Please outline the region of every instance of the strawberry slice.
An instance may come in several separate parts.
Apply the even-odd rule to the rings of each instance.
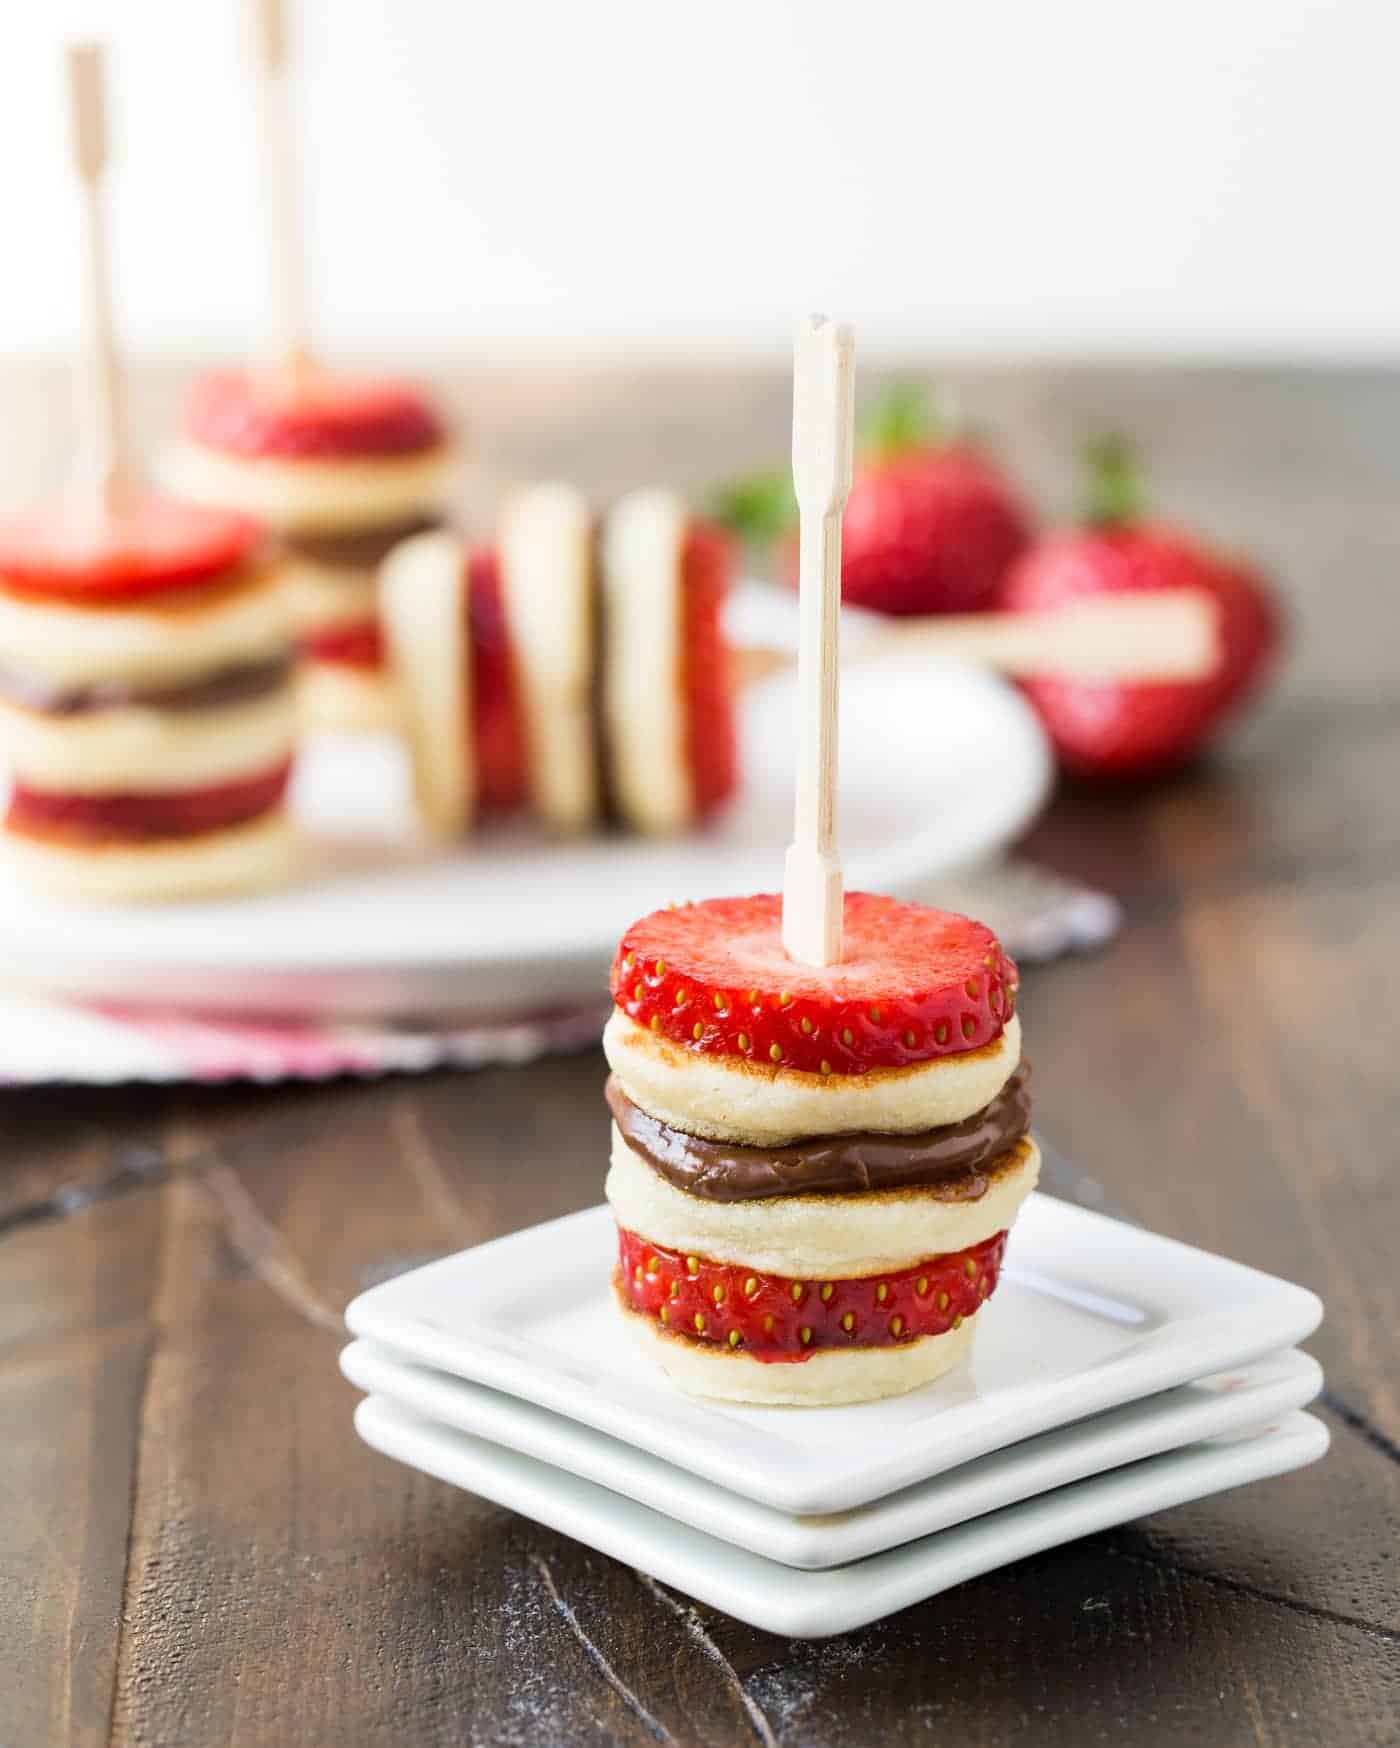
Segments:
[[[255,818],[279,804],[286,793],[292,765],[288,758],[269,770],[238,781],[173,792],[74,794],[36,790],[18,781],[13,786],[4,829],[23,835],[104,841],[179,837],[230,828]]]
[[[525,805],[529,791],[526,747],[512,650],[504,606],[498,558],[493,548],[473,552],[468,564],[467,635],[472,672],[472,721],[468,726],[478,778],[478,803],[488,811],[511,810]]]
[[[246,372],[220,372],[203,377],[195,386],[186,405],[184,428],[188,436],[209,448],[249,458],[324,459],[405,454],[432,448],[445,439],[445,427],[433,407],[413,385],[395,380],[314,373],[305,379],[261,378]]]
[[[817,970],[790,959],[781,943],[781,899],[776,895],[711,900],[652,913],[626,931],[613,964],[610,987],[616,1004],[629,1018],[695,1053],[727,1056],[816,1073],[858,1074],[877,1067],[904,1066],[979,1048],[997,1038],[1014,1011],[1018,972],[989,929],[964,917],[863,892],[845,894],[843,959],[839,965]]]
[[[9,593],[94,605],[119,604],[205,584],[237,568],[250,558],[264,537],[260,525],[246,516],[145,493],[108,518],[84,504],[53,500],[0,518],[0,588]]]
[[[823,1350],[898,1346],[956,1328],[989,1297],[998,1282],[1007,1236],[1005,1230],[968,1249],[929,1258],[901,1271],[829,1281],[802,1281],[666,1249],[619,1227],[619,1263],[614,1284],[630,1309],[650,1317],[673,1334],[747,1355],[765,1363],[798,1363]]]
[[[721,529],[694,521],[688,529],[682,556],[682,634],[686,756],[690,770],[697,816],[703,819],[734,792],[739,772],[734,674],[721,619],[732,572],[732,550]]]
[[[323,631],[305,634],[301,640],[301,651],[308,659],[370,671],[377,671],[384,666],[386,657],[383,635],[377,620],[371,618]]]

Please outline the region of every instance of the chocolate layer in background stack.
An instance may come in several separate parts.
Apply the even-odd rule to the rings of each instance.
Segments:
[[[264,886],[287,878],[295,863],[295,843],[285,806],[296,732],[292,641],[282,589],[257,524],[240,515],[147,498],[104,520],[88,506],[57,504],[0,520],[0,751],[14,779],[2,834],[4,858],[31,886],[56,896],[103,902],[175,900]]]
[[[790,961],[781,945],[781,899],[772,895],[685,905],[644,918],[624,935],[613,970],[614,1010],[605,1032],[613,1128],[606,1192],[620,1228],[616,1296],[630,1329],[683,1390],[748,1402],[831,1405],[903,1393],[941,1376],[966,1356],[982,1308],[997,1284],[1008,1231],[1039,1174],[1039,1152],[1029,1133],[1028,1071],[1022,1061],[1015,967],[988,929],[968,919],[859,892],[846,896],[843,961],[820,971]]]
[[[280,539],[292,616],[302,660],[299,687],[305,723],[313,729],[376,729],[397,725],[397,704],[386,663],[376,598],[378,568],[387,554],[407,537],[440,525],[453,490],[458,456],[444,422],[423,393],[405,383],[310,372],[291,380],[231,372],[212,375],[194,385],[180,433],[161,455],[161,475],[172,490],[195,501],[232,507],[261,517]]]
[[[431,832],[448,838],[467,830],[479,816],[524,807],[555,832],[576,833],[614,822],[653,835],[685,830],[703,821],[728,799],[739,781],[734,678],[721,622],[732,562],[725,537],[693,519],[674,493],[649,489],[621,498],[599,524],[581,493],[555,482],[518,491],[505,505],[494,547],[470,552],[458,538],[439,532],[408,541],[385,562],[380,609],[402,706],[422,815]]]

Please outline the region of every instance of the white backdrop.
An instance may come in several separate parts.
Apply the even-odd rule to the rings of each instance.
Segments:
[[[863,351],[1400,356],[1400,245],[1395,214],[1400,6],[1389,0],[599,0],[303,0],[298,33],[311,282],[321,334],[334,346],[414,355],[432,348],[515,357],[534,349],[785,354],[794,311],[826,305],[859,322]],[[77,328],[75,215],[63,168],[57,46],[71,27],[102,31],[113,45],[117,153],[112,199],[121,323],[133,350],[183,352],[247,345],[263,323],[263,269],[244,22],[239,0],[14,1],[0,12],[0,352],[62,351]]]

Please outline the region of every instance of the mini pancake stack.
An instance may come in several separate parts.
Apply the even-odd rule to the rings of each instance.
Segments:
[[[613,1142],[606,1192],[620,1231],[615,1293],[628,1325],[683,1390],[743,1402],[834,1405],[904,1393],[944,1374],[968,1352],[981,1306],[996,1287],[1007,1232],[1039,1173],[1039,1152],[1029,1134],[1028,1068],[1021,1062],[1016,969],[988,928],[962,917],[865,893],[845,895],[843,960],[820,970],[794,962],[783,950],[778,896],[714,900],[650,914],[624,935],[612,971],[614,1009],[605,1032]]]
[[[521,491],[506,505],[494,549],[469,554],[460,541],[441,532],[410,540],[392,554],[382,572],[381,613],[409,736],[420,808],[431,831],[447,838],[467,830],[481,813],[526,806],[557,832],[581,832],[610,819],[651,835],[675,832],[702,820],[728,798],[738,780],[733,680],[720,620],[731,567],[725,537],[690,518],[679,497],[656,489],[621,498],[598,527],[582,495],[568,485],[548,484]]]
[[[50,504],[0,520],[0,747],[14,779],[2,836],[5,859],[34,887],[58,896],[101,901],[165,900],[264,886],[289,874],[295,846],[284,806],[294,747],[293,654],[283,595],[255,522],[241,515],[147,496],[104,516],[88,505]]]
[[[293,621],[303,659],[299,687],[305,720],[316,729],[372,729],[393,725],[397,711],[384,660],[376,603],[376,571],[389,550],[409,535],[440,525],[455,466],[454,448],[435,409],[415,388],[401,382],[343,377],[312,369],[285,377],[221,372],[197,382],[188,402],[182,432],[162,457],[162,476],[171,489],[188,499],[245,511],[262,519],[282,540]]]

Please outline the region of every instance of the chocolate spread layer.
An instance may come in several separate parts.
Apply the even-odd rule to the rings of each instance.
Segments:
[[[712,1201],[732,1202],[791,1194],[838,1194],[915,1187],[936,1189],[948,1200],[980,1200],[988,1188],[987,1168],[1004,1156],[1029,1129],[1029,1064],[1022,1062],[998,1095],[985,1108],[964,1121],[911,1135],[863,1133],[818,1138],[782,1148],[740,1146],[691,1136],[652,1117],[630,1101],[614,1076],[609,1079],[605,1093],[614,1118],[627,1145],[677,1189]]]
[[[74,716],[114,708],[149,708],[179,710],[198,710],[248,702],[276,692],[288,683],[293,665],[290,652],[259,661],[234,665],[188,680],[162,684],[115,680],[70,685],[40,675],[0,668],[0,700],[43,715]]]
[[[283,545],[287,551],[310,562],[335,567],[370,570],[376,569],[394,546],[416,534],[438,530],[444,525],[443,517],[434,515],[420,515],[385,526],[342,533],[289,533],[283,536]]]

